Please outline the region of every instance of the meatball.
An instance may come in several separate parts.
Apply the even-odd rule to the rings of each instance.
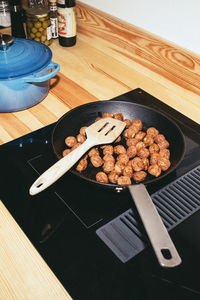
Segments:
[[[162,134],[158,134],[158,135],[154,137],[155,142],[158,144],[161,143],[164,139],[165,141],[165,136]]]
[[[141,171],[144,167],[143,163],[141,158],[137,157],[133,158],[132,162],[132,166],[133,170],[137,172],[137,171]]]
[[[133,171],[132,166],[128,165],[126,165],[123,171],[123,175],[126,176],[130,177],[131,179],[133,175]]]
[[[86,136],[86,130],[87,126],[83,126],[85,127],[81,127],[80,131],[79,131],[81,135]]]
[[[128,147],[130,146],[134,146],[140,141],[135,138],[130,138],[126,140],[126,144]]]
[[[149,127],[147,130],[147,135],[152,136],[150,137],[155,138],[159,133],[159,132],[156,128],[152,127]]]
[[[143,168],[144,170],[148,170],[149,164],[149,159],[147,158],[142,158],[142,162],[144,167]]]
[[[93,147],[93,149],[92,147],[90,151],[89,149],[88,155],[90,158],[95,155],[99,155],[100,157],[99,149],[97,147]]]
[[[90,159],[91,162],[93,166],[97,168],[103,165],[104,162],[100,156],[96,154],[96,155],[91,156]]]
[[[169,147],[169,143],[166,139],[158,143],[158,145],[161,150],[164,149],[168,148]]]
[[[105,154],[103,157],[103,160],[106,161],[110,161],[115,162],[115,159],[113,155],[109,154]]]
[[[116,184],[119,177],[119,174],[114,171],[113,171],[109,173],[111,174],[108,175],[108,178],[110,182],[115,184],[115,182]]]
[[[142,148],[137,151],[137,155],[141,158],[145,158],[149,157],[149,150],[146,148]]]
[[[131,125],[128,129],[124,130],[126,131],[127,138],[131,138],[135,137],[135,136],[138,132],[139,131],[137,126],[133,125]]]
[[[159,157],[162,157],[168,159],[170,158],[170,150],[168,149],[161,149],[159,153]]]
[[[75,137],[73,136],[68,136],[65,140],[65,144],[69,147],[72,148],[76,143],[77,145],[77,141]]]
[[[142,121],[138,119],[135,119],[132,121],[132,125],[134,125],[138,127],[138,131],[141,131],[143,127]]]
[[[136,146],[132,145],[134,146],[129,146],[127,149],[127,155],[130,159],[131,158],[135,157],[137,153],[137,149]]]
[[[87,160],[83,158],[83,159],[80,160],[76,168],[77,171],[81,172],[87,168]]]
[[[77,137],[77,142],[83,144],[81,143],[85,142],[86,138],[84,135],[78,134]]]
[[[117,183],[119,184],[117,185],[130,185],[131,184],[131,180],[130,177],[126,176],[120,176],[118,179]]]
[[[103,149],[103,155],[110,154],[112,155],[114,151],[113,148],[113,146],[111,145],[108,145],[100,147]]]
[[[104,112],[106,113],[103,113],[102,118],[107,118],[108,117],[112,118],[113,116],[113,114],[108,112]]]
[[[146,133],[142,131],[139,131],[135,136],[136,139],[140,141],[143,140],[146,135]]]
[[[102,183],[108,183],[108,177],[105,173],[101,171],[102,172],[98,172],[96,175],[96,181]]]
[[[131,125],[131,121],[129,119],[125,119],[124,121],[126,124],[126,128],[129,128]]]
[[[129,160],[128,164],[127,165],[132,167],[132,160]]]
[[[89,152],[88,154],[90,158],[91,157],[95,155],[99,155],[99,151],[98,148],[92,148]]]
[[[160,150],[159,146],[157,145],[159,144],[154,143],[149,146],[149,150],[150,154],[152,154],[156,152],[159,152]]]
[[[126,153],[126,151],[125,147],[121,145],[118,145],[114,147],[114,153],[117,154],[117,155]]]
[[[137,171],[139,172],[135,172],[133,175],[133,177],[134,181],[139,182],[140,182],[144,181],[147,175],[148,174],[144,171]]]
[[[118,160],[115,164],[114,171],[118,174],[122,174],[123,171],[125,167],[125,165],[119,161]]]
[[[127,141],[128,137],[128,129],[125,129],[123,132],[123,136]]]
[[[129,160],[129,156],[128,155],[124,153],[125,154],[121,154],[117,157],[117,161],[120,161],[122,164],[127,165]]]
[[[123,117],[122,113],[117,113],[113,115],[113,118],[118,120],[123,121],[124,117]]]
[[[113,161],[105,161],[103,165],[103,171],[108,174],[109,173],[114,170],[115,164]]]
[[[65,156],[71,152],[71,149],[66,149],[62,152],[63,158]]]
[[[158,166],[161,167],[162,171],[166,171],[170,166],[171,165],[170,160],[163,157],[159,159],[158,162]]]
[[[161,167],[156,164],[152,165],[150,165],[148,169],[148,172],[152,175],[156,177],[160,176],[160,175],[162,171]]]
[[[149,146],[153,144],[154,142],[154,138],[152,136],[146,135],[143,140],[146,146]]]
[[[153,164],[151,165],[156,164],[157,164],[157,163],[159,159],[159,153],[156,152],[154,153],[150,156],[150,164]]]
[[[145,148],[146,146],[144,142],[141,141],[137,143],[136,146],[137,151],[138,151],[142,148]]]

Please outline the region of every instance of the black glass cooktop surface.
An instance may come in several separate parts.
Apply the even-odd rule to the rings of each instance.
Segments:
[[[170,231],[173,240],[182,258],[182,263],[179,267],[167,270],[160,267],[150,246],[149,245],[135,257],[126,263],[122,263],[97,235],[96,230],[122,213],[131,208],[135,209],[131,198],[128,192],[118,193],[89,184],[70,173],[65,174],[61,179],[45,191],[35,196],[29,196],[29,187],[39,175],[56,161],[51,144],[51,134],[55,124],[52,124],[37,131],[5,144],[0,147],[0,159],[2,176],[0,183],[0,197],[15,219],[73,298],[79,300],[106,299],[110,300],[119,299],[144,300],[151,299],[200,299],[200,282],[198,274],[200,267],[200,236],[199,232],[200,224],[200,215],[198,210],[191,216]],[[152,185],[146,187],[151,195],[194,168],[200,165],[200,125],[192,121],[142,90],[136,89],[111,100],[129,101],[142,104],[155,109],[163,113],[174,120],[180,127],[184,135],[186,143],[186,151],[183,161],[173,173]]]

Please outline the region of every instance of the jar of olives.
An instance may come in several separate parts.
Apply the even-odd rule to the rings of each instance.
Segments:
[[[52,43],[52,39],[51,22],[49,16],[49,10],[45,8],[28,8],[26,11],[27,21],[26,19],[26,24],[27,38],[33,40],[43,43],[48,46]]]

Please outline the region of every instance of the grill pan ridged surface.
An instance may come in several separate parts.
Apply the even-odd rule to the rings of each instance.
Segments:
[[[200,165],[158,191],[151,195],[151,197],[168,231],[170,230],[185,220],[198,210],[200,209]],[[100,228],[96,232],[101,239],[114,253],[122,262],[126,262],[138,254],[145,248],[147,244],[146,242],[147,238],[141,224],[137,222],[138,218],[132,209],[130,209]]]

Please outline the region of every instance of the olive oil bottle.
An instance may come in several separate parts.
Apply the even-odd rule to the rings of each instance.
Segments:
[[[75,11],[76,5],[75,0],[57,0],[58,14],[58,27],[59,43],[61,46],[68,47],[72,46],[76,44],[76,26],[76,15]]]

